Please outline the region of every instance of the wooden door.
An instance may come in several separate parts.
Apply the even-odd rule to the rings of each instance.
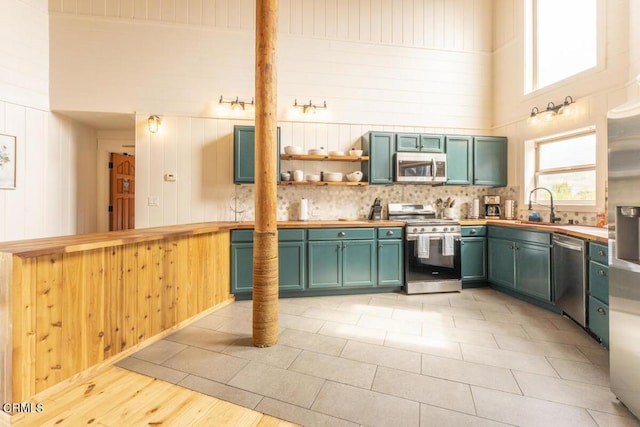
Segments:
[[[126,154],[111,153],[110,170],[110,202],[109,229],[112,231],[130,229],[134,229],[135,207],[135,156]]]

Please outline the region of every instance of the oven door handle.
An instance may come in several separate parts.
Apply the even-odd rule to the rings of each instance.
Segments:
[[[437,239],[441,239],[443,238],[445,234],[439,233],[430,233],[429,235],[429,239],[432,240]],[[417,238],[418,234],[407,234],[406,239],[406,240],[410,241],[414,241],[418,239]],[[461,235],[459,234],[455,234],[454,236],[454,240],[457,241],[461,241]]]

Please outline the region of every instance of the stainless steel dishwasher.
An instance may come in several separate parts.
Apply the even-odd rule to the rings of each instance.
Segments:
[[[571,318],[582,326],[586,327],[586,240],[562,235],[554,234],[553,241],[553,288],[556,306]]]

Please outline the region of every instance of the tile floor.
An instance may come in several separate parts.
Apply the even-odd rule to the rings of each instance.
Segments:
[[[233,303],[120,362],[119,366],[213,396],[293,422],[310,426],[492,426],[507,425],[532,426],[640,426],[639,422],[616,399],[608,387],[608,352],[570,320],[505,295],[487,287],[446,294],[408,295],[396,293],[286,299],[280,299],[279,345],[259,350],[251,345],[251,301]]]

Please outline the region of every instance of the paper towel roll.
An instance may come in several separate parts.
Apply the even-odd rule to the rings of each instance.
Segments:
[[[300,201],[299,220],[302,221],[307,221],[308,219],[308,200],[304,198],[303,197]]]
[[[473,199],[471,213],[470,218],[479,218],[480,207],[479,204],[479,199]]]

